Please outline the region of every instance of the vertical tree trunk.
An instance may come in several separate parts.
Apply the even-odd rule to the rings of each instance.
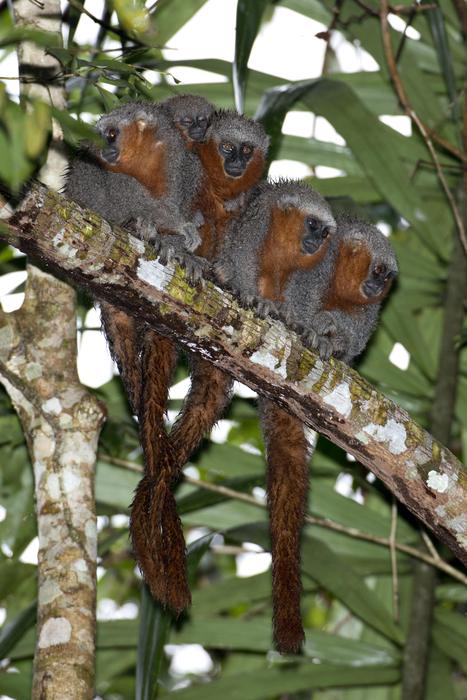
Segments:
[[[98,437],[104,416],[103,408],[79,383],[76,367],[76,296],[73,288],[29,265],[24,305],[16,313],[0,315],[0,335],[3,339],[0,354],[0,380],[5,386],[21,419],[33,464],[39,541],[37,639],[34,661],[33,700],[92,699],[94,692],[96,567],[97,536],[93,481]],[[18,49],[20,74],[36,81],[23,86],[22,94],[48,101],[60,108],[65,107],[65,93],[60,80],[61,66],[55,58],[33,44],[25,42]],[[59,0],[48,0],[37,4],[28,0],[18,0],[14,6],[16,24],[57,32],[61,32],[61,13]],[[39,177],[50,186],[59,189],[66,163],[60,129],[54,122],[52,141],[47,160]]]

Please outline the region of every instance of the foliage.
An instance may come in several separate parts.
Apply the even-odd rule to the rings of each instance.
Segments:
[[[297,160],[314,170],[319,166],[335,167],[343,174],[326,179],[310,178],[313,186],[339,206],[352,207],[369,219],[389,226],[400,263],[400,282],[386,306],[377,333],[357,369],[428,428],[437,374],[447,273],[455,227],[452,214],[434,171],[426,144],[414,127],[411,136],[403,136],[379,120],[381,115],[402,115],[384,59],[376,2],[332,4],[323,0],[261,2],[253,13],[239,0],[234,70],[237,101],[244,101],[245,111],[261,119],[273,138],[274,158]],[[387,548],[321,527],[307,526],[303,542],[303,613],[308,637],[304,656],[294,660],[270,652],[270,573],[237,578],[233,553],[247,541],[268,548],[266,511],[185,482],[177,490],[178,507],[191,542],[204,533],[220,533],[199,562],[210,538],[193,547],[193,606],[189,616],[170,625],[151,600],[143,597],[140,618],[98,622],[97,693],[102,698],[133,698],[146,698],[173,693],[182,700],[234,697],[253,700],[295,693],[294,697],[327,700],[388,699],[398,696],[402,646],[411,607],[413,560],[405,554],[396,555],[401,620],[394,620],[391,559]],[[55,111],[71,149],[89,129],[78,119],[87,112],[97,116],[123,99],[162,99],[176,91],[169,72],[181,65],[217,73],[219,81],[180,86],[182,90],[201,94],[222,107],[233,107],[232,65],[219,59],[168,60],[161,49],[204,3],[200,0],[161,0],[148,13],[143,2],[115,3],[116,17],[107,3],[95,45],[78,45],[74,39],[82,3],[73,0],[64,18],[70,32],[64,46],[44,32],[13,29],[5,5],[0,6],[0,47],[9,52],[25,38],[46,46],[63,62],[69,106],[67,114]],[[7,513],[0,525],[0,602],[7,614],[0,636],[1,655],[10,660],[0,671],[0,694],[22,699],[30,696],[34,632],[35,570],[19,558],[36,534],[32,495],[32,474],[19,422],[3,392],[0,397],[0,501]],[[119,606],[140,601],[140,584],[129,549],[126,514],[139,475],[124,465],[129,462],[141,463],[136,428],[117,377],[96,392],[106,401],[110,416],[102,434],[96,488],[100,527],[98,598]],[[450,0],[439,0],[436,9],[411,13],[407,2],[401,17],[420,33],[419,41],[392,30],[400,74],[415,110],[427,126],[459,149],[463,58],[460,23]],[[339,31],[348,41],[369,53],[379,63],[380,71],[345,73],[328,42],[323,76],[294,83],[247,68],[249,53],[260,27],[281,6]],[[378,537],[390,537],[392,503],[385,489],[322,437],[312,461],[311,513]],[[222,446],[207,440],[193,461],[202,481],[250,494],[255,487],[265,487],[262,445],[253,400],[236,397],[227,416],[234,424]],[[438,576],[427,698],[467,698],[467,627],[465,620],[466,588],[444,574]],[[14,194],[44,161],[50,130],[50,109],[36,100],[28,114],[0,89],[0,181]],[[327,119],[345,140],[346,146],[281,133],[284,119],[289,110],[310,111]],[[209,651],[213,669],[202,676],[176,676],[170,669],[163,644],[201,644]],[[460,456],[467,451],[467,332],[465,321],[452,445]],[[397,515],[397,541],[423,549],[418,524],[401,509]],[[451,190],[460,187],[460,163],[454,154],[440,150],[439,155]],[[408,370],[400,370],[388,358],[396,341],[411,354]],[[24,268],[24,259],[13,258],[5,247],[0,253],[1,274]],[[361,503],[334,490],[345,474]],[[107,51],[109,38],[119,42],[119,51]],[[158,83],[149,81],[147,71],[156,71]],[[177,381],[187,374],[180,366]]]

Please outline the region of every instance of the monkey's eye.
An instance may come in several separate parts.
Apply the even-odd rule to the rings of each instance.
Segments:
[[[184,125],[186,126],[190,126],[192,124],[194,120],[190,117],[186,116],[186,117],[181,118],[180,122]]]
[[[373,272],[373,277],[378,278],[382,278],[386,276],[387,272],[387,266],[382,263],[379,264],[374,267]]]
[[[234,149],[234,145],[233,144],[229,142],[226,142],[221,144],[221,150],[225,152],[226,153],[232,153]]]
[[[199,124],[203,124],[207,122],[207,117],[203,116],[199,116],[197,120],[197,121]]]
[[[109,143],[114,143],[118,135],[118,129],[112,127],[107,130],[106,134],[106,138]]]
[[[251,145],[245,144],[244,144],[241,149],[243,155],[248,156],[250,156],[251,155],[253,151],[253,147]]]
[[[312,216],[309,216],[305,221],[308,230],[318,236],[325,238],[329,235],[329,229],[323,226],[323,222],[318,219],[316,219]]]

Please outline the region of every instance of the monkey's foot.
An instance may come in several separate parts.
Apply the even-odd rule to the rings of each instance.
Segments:
[[[188,252],[194,252],[201,242],[201,237],[198,231],[198,225],[194,223],[188,222],[182,226],[182,235],[184,239],[185,243],[185,247]]]
[[[302,340],[306,346],[318,352],[322,360],[327,360],[333,353],[333,347],[332,340],[328,337],[319,335],[313,330],[305,330],[300,334]]]
[[[190,256],[186,255],[181,259],[179,260],[180,264],[185,268],[187,276],[191,282],[195,284],[201,281],[206,273],[210,272],[212,268],[209,262],[205,259],[198,256]]]

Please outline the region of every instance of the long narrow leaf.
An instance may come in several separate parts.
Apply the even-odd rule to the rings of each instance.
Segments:
[[[235,53],[233,64],[233,84],[235,104],[237,109],[241,114],[244,110],[244,102],[248,70],[247,66],[252,47],[259,30],[264,11],[271,0],[239,0],[238,1],[237,7],[236,24]]]

